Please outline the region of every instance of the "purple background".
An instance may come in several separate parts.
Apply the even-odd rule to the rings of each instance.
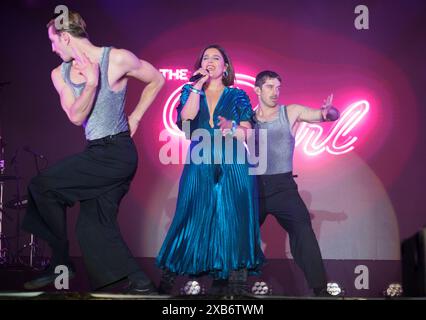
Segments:
[[[317,107],[330,92],[334,92],[336,106],[346,106],[353,101],[365,98],[371,102],[371,111],[366,120],[358,129],[359,143],[351,155],[362,162],[380,183],[396,217],[397,235],[393,239],[396,243],[412,235],[425,225],[426,219],[423,203],[425,193],[422,185],[426,178],[425,159],[425,131],[420,128],[426,115],[424,90],[426,63],[425,24],[426,4],[422,1],[363,1],[370,11],[370,29],[361,31],[354,29],[354,8],[360,1],[192,1],[32,1],[26,0],[10,5],[1,4],[0,53],[0,81],[12,81],[0,93],[2,134],[6,144],[7,173],[14,174],[9,162],[17,149],[27,145],[46,156],[53,163],[82,149],[85,143],[82,129],[71,124],[60,107],[58,97],[50,80],[50,71],[61,62],[52,52],[45,27],[56,5],[64,4],[81,13],[86,21],[92,42],[97,45],[109,45],[128,49],[160,68],[191,68],[200,49],[210,43],[221,43],[231,56],[237,71],[252,75],[265,68],[277,70],[285,79],[281,99],[283,103],[295,102]],[[179,179],[181,166],[162,166],[158,160],[158,134],[163,128],[161,114],[165,101],[178,84],[169,81],[140,124],[141,128],[135,137],[140,157],[139,169],[130,193],[123,202],[120,214],[120,222],[124,236],[135,255],[141,257],[154,257],[174,210],[173,186]],[[334,179],[333,167],[344,168],[350,161],[344,157],[323,157],[314,162],[299,155],[295,160],[298,173],[307,176],[318,168],[322,169],[324,185]],[[270,218],[262,231],[268,246],[267,257],[283,258],[285,235]],[[25,193],[25,185],[36,171],[31,156],[20,149],[18,156],[20,173],[23,178],[20,192]],[[381,282],[399,280],[399,259],[382,259],[379,252],[368,261],[389,264],[390,271],[382,276]],[[131,109],[138,100],[141,88],[139,83],[131,82],[128,89],[127,108]],[[73,255],[80,255],[73,233],[78,206],[70,211],[70,235]],[[9,210],[10,219],[5,219],[6,234],[16,235],[18,212]],[[386,224],[378,225],[372,214],[369,232],[389,233]],[[16,185],[7,181],[5,199],[10,200],[16,193]],[[337,230],[342,216],[322,207],[329,212],[330,221],[337,227],[328,230]],[[305,202],[314,186],[302,181]],[[334,241],[346,244],[342,250],[350,250],[351,239],[342,239],[340,234]],[[327,259],[339,261],[339,252],[333,246]],[[340,258],[355,261],[363,253],[355,252]],[[327,238],[319,237],[320,245],[327,252]],[[378,197],[370,206],[382,207],[381,201]],[[27,239],[22,233],[19,246]],[[11,243],[12,251],[17,244],[14,238]],[[357,209],[358,203],[347,204]],[[160,203],[164,212],[157,212]],[[372,186],[367,182],[364,191]],[[364,238],[362,232],[355,237]],[[249,94],[255,105],[254,95]]]

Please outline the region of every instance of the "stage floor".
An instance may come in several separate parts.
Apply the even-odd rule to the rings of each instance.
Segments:
[[[0,299],[57,300],[165,300],[169,299],[176,300],[186,300],[190,299],[203,300],[219,299],[224,300],[240,299],[261,300],[322,300],[326,299],[337,300],[384,300],[389,299],[378,294],[374,297],[353,294],[352,292],[346,292],[344,296],[326,298],[320,297],[314,297],[311,291],[307,288],[303,287],[298,291],[289,289],[292,283],[287,279],[283,279],[283,289],[279,290],[278,285],[272,281],[275,274],[289,274],[293,271],[284,265],[280,264],[275,267],[271,262],[268,267],[273,271],[268,273],[272,275],[268,278],[266,271],[261,278],[253,277],[249,277],[249,290],[253,282],[261,280],[267,282],[272,291],[267,295],[253,295],[240,297],[238,296],[219,297],[203,295],[183,295],[183,288],[189,279],[188,277],[177,277],[172,295],[168,296],[146,296],[142,295],[132,296],[123,294],[128,283],[124,281],[106,289],[102,292],[94,292],[90,286],[88,276],[81,258],[72,258],[76,269],[76,276],[70,281],[68,290],[59,291],[52,285],[42,288],[35,292],[24,291],[24,283],[38,275],[40,271],[35,270],[26,266],[19,265],[11,266],[0,266]],[[160,272],[155,266],[153,259],[141,259],[140,264],[147,275],[155,284],[159,284]],[[211,284],[211,277],[205,276],[196,280],[200,283],[202,293],[206,293]],[[297,284],[305,286],[305,282],[302,276],[298,275]],[[413,299],[407,297],[391,298],[394,299]],[[291,261],[284,261],[287,263],[293,262]],[[293,278],[293,285],[296,281]],[[425,297],[419,299],[425,300]]]

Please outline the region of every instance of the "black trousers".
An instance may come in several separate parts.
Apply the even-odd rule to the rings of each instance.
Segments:
[[[27,211],[22,224],[23,229],[46,241],[52,249],[53,254],[52,259],[52,264],[62,264],[68,262],[68,244],[66,220],[66,208],[73,206],[78,200],[80,203],[80,212],[77,223],[76,233],[93,289],[97,289],[120,280],[131,274],[141,270],[124,241],[120,232],[117,217],[120,201],[127,192],[137,168],[138,158],[136,148],[127,131],[116,135],[90,141],[84,151],[63,160],[32,179],[28,188],[28,204]]]
[[[320,288],[326,286],[326,274],[317,240],[312,228],[309,212],[298,192],[298,188],[296,182],[294,181],[292,172],[287,173],[271,175],[261,175],[257,177],[258,184],[259,198],[260,226],[265,221],[267,214],[272,214],[283,228],[288,232],[291,252],[296,263],[302,270],[310,288]]]

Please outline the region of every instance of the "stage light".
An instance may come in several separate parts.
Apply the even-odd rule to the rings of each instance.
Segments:
[[[180,291],[182,295],[198,295],[203,294],[205,293],[205,289],[199,282],[194,280],[191,280],[187,282],[183,288],[182,287]]]
[[[256,295],[268,295],[272,293],[272,291],[271,289],[266,282],[255,282],[252,287],[251,292]]]
[[[399,283],[390,283],[388,287],[383,293],[384,296],[387,297],[398,297],[402,296],[403,292],[402,285]]]
[[[340,285],[336,282],[331,282],[327,283],[327,291],[330,295],[335,296],[340,296],[344,295],[344,291]]]

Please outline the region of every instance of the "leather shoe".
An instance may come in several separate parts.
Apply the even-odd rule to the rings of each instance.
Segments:
[[[315,288],[314,291],[314,295],[317,297],[334,297],[334,296],[330,294],[327,290],[327,288],[323,287],[325,288]]]
[[[130,282],[128,287],[126,291],[126,294],[135,295],[157,295],[159,294],[156,288],[152,283],[147,283],[149,284],[139,281],[132,281],[134,282]]]
[[[174,286],[175,281],[176,277],[176,274],[168,270],[163,270],[158,289],[159,294],[166,295],[170,295]]]
[[[212,295],[217,296],[225,295],[228,284],[228,280],[226,279],[214,279],[210,288],[208,291],[208,295]]]

